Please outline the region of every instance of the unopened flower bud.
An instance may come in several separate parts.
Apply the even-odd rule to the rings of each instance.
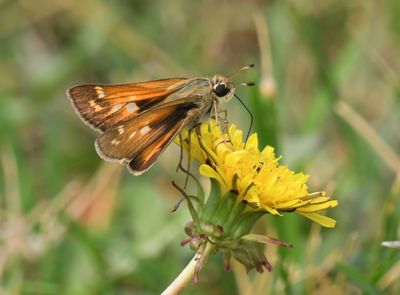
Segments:
[[[223,227],[220,225],[216,225],[213,232],[213,236],[216,237],[221,237],[224,231]]]
[[[190,221],[192,222],[189,222],[185,225],[184,230],[187,235],[191,237],[191,235],[192,237],[195,230],[195,226],[194,222]]]
[[[208,236],[212,235],[214,234],[215,226],[212,224],[208,222],[202,222],[200,226],[200,228],[202,232],[203,233]]]

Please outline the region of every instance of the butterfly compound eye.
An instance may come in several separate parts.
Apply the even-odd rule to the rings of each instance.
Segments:
[[[214,89],[215,92],[218,97],[222,97],[226,95],[227,93],[228,95],[229,90],[226,86],[226,85],[221,83],[221,84],[216,85],[216,87]]]

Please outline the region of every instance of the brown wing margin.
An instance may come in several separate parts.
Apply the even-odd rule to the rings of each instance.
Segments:
[[[128,164],[128,170],[135,175],[139,175],[148,170],[154,163],[160,154],[169,144],[178,133],[189,124],[195,120],[199,113],[199,101],[200,97],[196,96],[183,99],[169,103],[147,112],[141,114],[129,121],[108,130],[97,139],[96,144],[96,149],[99,155],[104,159],[110,161],[118,161]]]
[[[67,95],[70,99],[77,113],[83,121],[96,130],[102,132],[124,121],[128,121],[144,111],[161,103],[172,93],[184,86],[188,79],[184,78],[173,78],[136,83],[113,85],[99,85],[95,84],[79,85],[71,88],[67,90]]]

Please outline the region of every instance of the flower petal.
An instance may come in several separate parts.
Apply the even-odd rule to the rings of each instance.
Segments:
[[[318,212],[324,210],[328,208],[332,208],[338,205],[338,201],[337,200],[333,200],[331,201],[318,204],[312,204],[301,207],[296,210],[297,211],[306,213],[309,212]]]
[[[334,228],[336,224],[336,220],[333,219],[323,215],[316,213],[305,213],[297,211],[295,212],[297,213],[304,216],[304,217],[308,218],[313,221],[325,227],[330,228]]]

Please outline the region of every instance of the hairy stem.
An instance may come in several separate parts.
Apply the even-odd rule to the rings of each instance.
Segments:
[[[191,282],[193,282],[196,274],[196,266],[200,263],[201,268],[204,265],[213,247],[209,242],[202,253],[196,253],[195,255],[187,265],[182,271],[175,279],[160,295],[174,295],[178,294]]]

